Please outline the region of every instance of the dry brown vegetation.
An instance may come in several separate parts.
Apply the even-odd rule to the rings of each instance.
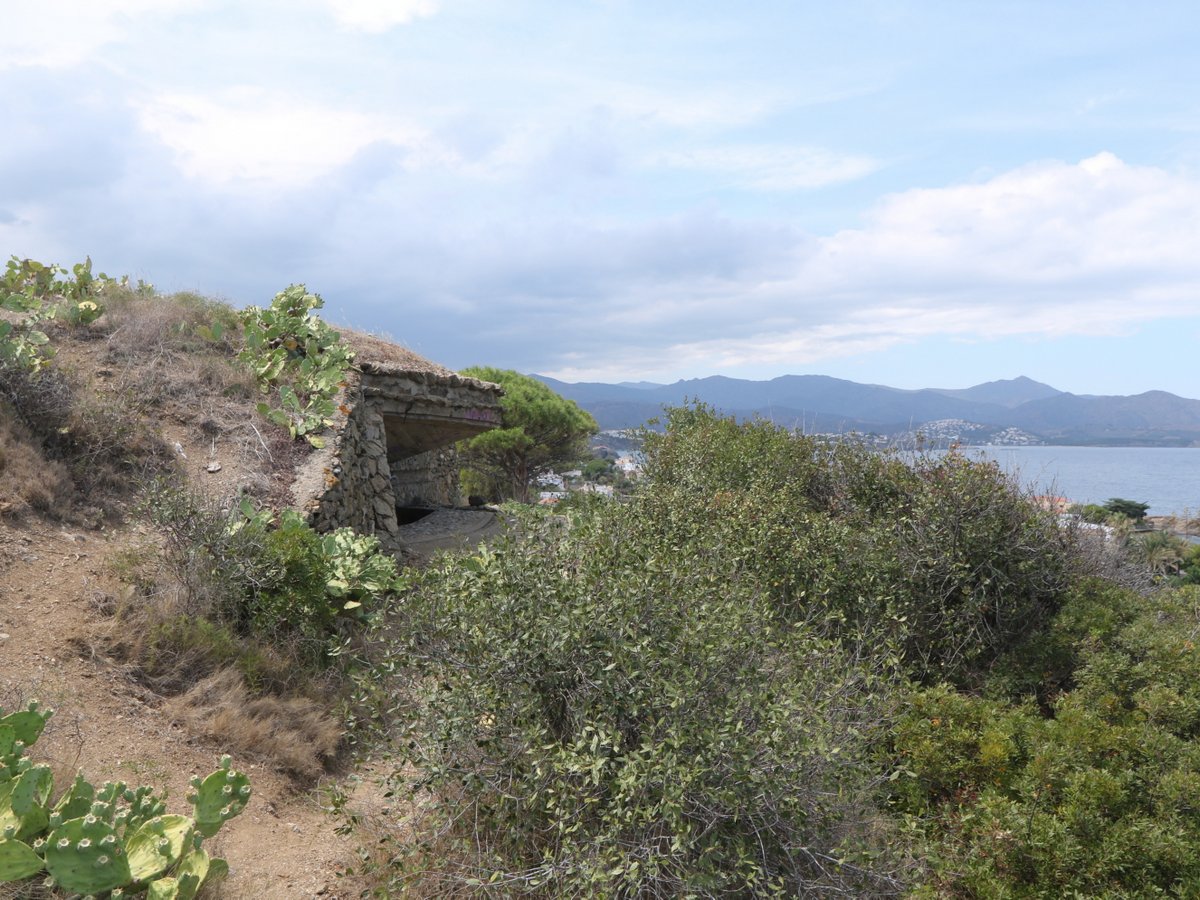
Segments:
[[[289,504],[296,467],[312,450],[262,418],[255,408],[264,398],[251,372],[239,359],[239,314],[224,304],[191,294],[156,296],[111,286],[103,292],[104,315],[87,325],[43,324],[56,356],[38,375],[0,364],[0,689],[38,697],[61,710],[44,749],[67,778],[78,763],[94,777],[149,780],[181,793],[190,775],[225,751],[251,772],[258,801],[235,825],[230,841],[248,841],[248,850],[223,848],[235,870],[223,897],[351,896],[334,887],[333,870],[349,862],[350,846],[308,796],[338,769],[343,742],[344,676],[329,661],[315,663],[311,636],[259,631],[228,615],[250,573],[230,561],[259,559],[259,547],[226,548],[220,536],[241,497],[275,510]],[[354,335],[368,356],[402,364],[416,357],[370,335]],[[172,508],[168,496],[188,498]]]
[[[237,315],[229,306],[189,293],[161,297],[120,289],[105,294],[105,315],[87,326],[48,328],[56,354],[52,366],[36,376],[14,368],[0,369],[0,515],[15,524],[31,515],[83,526],[109,526],[145,516],[151,485],[173,484],[192,495],[199,511],[218,529],[229,506],[241,495],[272,505],[285,503],[296,464],[308,448],[261,421],[254,408],[262,398],[252,375],[237,359]],[[306,782],[320,775],[337,755],[341,726],[328,701],[338,693],[330,675],[306,671],[285,641],[274,645],[234,632],[215,613],[215,602],[231,588],[220,565],[187,565],[188,547],[171,546],[170,528],[142,533],[113,558],[110,569],[123,586],[93,605],[99,616],[71,640],[86,655],[118,662],[127,676],[169,701],[169,712],[198,735],[211,735],[230,750],[254,755]]]

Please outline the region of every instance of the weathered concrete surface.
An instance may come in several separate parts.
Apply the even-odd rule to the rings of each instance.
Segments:
[[[495,538],[504,532],[504,522],[494,510],[485,509],[440,509],[414,523],[400,526],[399,535],[404,547],[412,556],[415,562],[426,562],[438,551],[470,549]]]

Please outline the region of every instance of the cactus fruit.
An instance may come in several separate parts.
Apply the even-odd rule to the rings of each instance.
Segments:
[[[129,884],[132,879],[129,862],[112,826],[91,815],[66,821],[51,832],[47,839],[45,859],[46,867],[57,883],[66,890],[87,894],[96,894]]]
[[[134,832],[126,842],[128,853],[130,872],[136,881],[146,881],[159,875],[176,864],[191,847],[194,823],[189,817],[178,815],[163,815],[147,821]]]
[[[195,793],[187,797],[194,807],[198,832],[205,837],[210,837],[217,833],[222,824],[242,811],[250,796],[249,780],[245,774],[232,770],[229,756],[224,756],[218,769],[202,780],[193,778],[192,783]]]
[[[18,881],[30,877],[43,869],[44,864],[41,858],[32,850],[22,842],[11,839],[0,839],[0,882]]]

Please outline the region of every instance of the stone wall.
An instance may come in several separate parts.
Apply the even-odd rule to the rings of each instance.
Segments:
[[[392,490],[383,418],[370,403],[355,402],[361,397],[356,393],[348,398],[351,411],[338,434],[333,453],[322,468],[324,490],[310,507],[310,521],[318,531],[326,531],[348,525],[358,533],[376,535],[385,542],[397,530],[396,499]]]
[[[455,506],[461,503],[458,481],[457,454],[451,449],[445,448],[425,452],[407,458],[391,461],[390,466],[393,493],[400,506]]]

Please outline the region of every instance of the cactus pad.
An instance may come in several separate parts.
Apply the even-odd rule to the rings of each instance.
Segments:
[[[117,817],[123,817],[126,833],[131,833],[146,822],[165,813],[166,807],[164,802],[155,796],[152,787],[145,786],[133,791],[126,790],[124,798],[128,805],[125,811]]]
[[[16,804],[25,811],[19,812],[14,809],[14,792],[21,783],[25,773],[17,778],[0,784],[0,838],[9,838],[24,839],[41,831],[48,823],[48,814],[45,808],[39,805],[24,803],[25,791],[16,797]],[[35,770],[34,782],[38,777]]]
[[[53,784],[53,774],[48,766],[29,767],[13,781],[10,802],[13,812],[19,816],[25,816],[36,806],[44,807],[49,799]]]
[[[8,882],[21,880],[30,877],[43,869],[44,864],[41,858],[25,844],[19,841],[11,839],[0,839],[0,882]]]
[[[76,779],[59,800],[52,812],[65,820],[82,817],[88,814],[95,797],[95,789],[81,774],[77,774]]]
[[[14,712],[0,718],[0,726],[10,726],[14,732],[15,740],[21,742],[24,747],[28,747],[36,741],[44,729],[46,722],[53,714],[52,710],[40,711],[38,701],[30,701],[26,710]]]
[[[148,881],[177,863],[190,848],[194,823],[189,817],[178,815],[162,815],[145,822],[127,840],[130,873],[136,881]]]
[[[197,829],[202,836],[211,837],[216,833],[225,821],[237,815],[243,810],[251,794],[248,776],[230,768],[230,758],[226,756],[221,759],[221,767],[202,780],[194,778],[192,783],[195,793],[188,798],[195,808]]]
[[[155,880],[148,885],[146,900],[192,900],[200,888],[200,882],[195,875],[184,874],[176,878],[166,877]]]
[[[85,894],[97,894],[127,884],[131,881],[130,864],[112,827],[92,815],[66,821],[49,834],[45,847],[46,867],[58,885],[68,890]]]

